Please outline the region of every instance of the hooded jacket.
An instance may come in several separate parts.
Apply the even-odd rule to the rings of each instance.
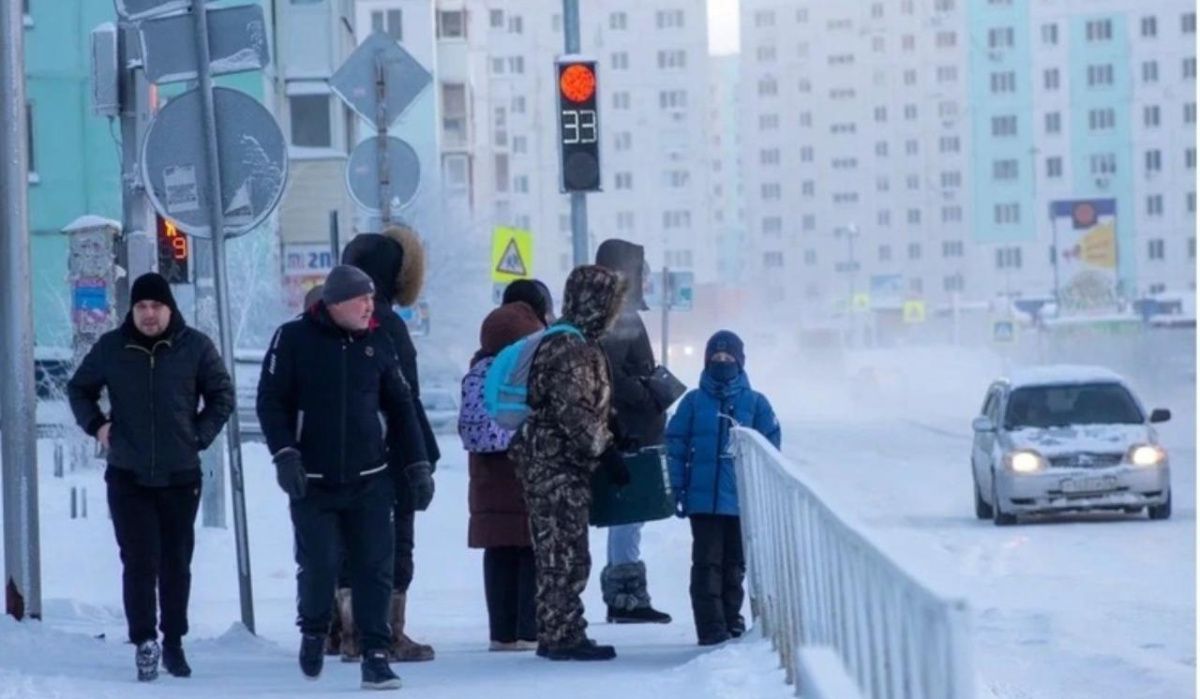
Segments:
[[[235,407],[235,397],[231,379],[211,339],[188,326],[172,302],[170,324],[160,337],[148,341],[135,327],[131,310],[120,327],[103,335],[88,352],[67,386],[69,402],[78,425],[94,437],[101,426],[111,421],[107,459],[109,466],[132,476],[138,484],[155,487],[200,482],[200,453],[215,439]],[[98,403],[102,389],[107,389],[111,412],[106,417]]]
[[[379,328],[394,345],[404,377],[410,389],[429,460],[435,464],[441,458],[436,438],[421,402],[416,350],[406,324],[392,309],[393,304],[403,307],[410,306],[418,300],[423,285],[425,264],[424,249],[416,233],[407,227],[392,227],[383,234],[372,233],[358,234],[344,249],[341,262],[361,269],[372,278],[376,290],[374,318]]]
[[[514,464],[505,452],[492,453],[469,453],[469,469],[468,500],[470,516],[468,531],[468,546],[472,548],[512,547],[528,547],[532,545],[529,528],[528,512],[524,500],[523,489],[517,478]],[[472,365],[494,356],[506,346],[545,327],[535,310],[523,302],[513,302],[495,309],[485,318],[480,331],[481,348],[473,360]]]
[[[764,396],[753,390],[744,369],[729,381],[718,381],[707,368],[701,376],[700,388],[689,392],[682,400],[667,429],[668,467],[672,488],[683,505],[685,514],[739,515],[737,483],[730,441],[731,418],[740,426],[756,430],[762,434],[778,449],[781,442],[780,426],[771,406]]]
[[[406,466],[428,460],[408,385],[403,376],[391,342],[375,325],[361,333],[348,332],[335,324],[323,302],[319,302],[301,316],[279,327],[264,360],[258,388],[257,412],[269,450],[273,455],[286,448],[299,449],[308,478],[332,485],[350,483],[385,470],[390,463],[399,471]]]
[[[597,252],[597,265],[620,273],[626,281],[623,306],[614,326],[601,342],[612,369],[613,379],[613,403],[615,408],[618,446],[627,452],[662,444],[666,420],[665,413],[667,406],[660,406],[646,385],[657,365],[647,331],[638,311],[647,309],[642,293],[645,264],[643,247],[623,240],[611,239],[602,243]]]
[[[624,293],[624,280],[617,274],[599,266],[581,266],[573,271],[567,281],[560,323],[570,324],[581,331],[582,337],[569,333],[554,334],[542,341],[531,365],[528,386],[529,416],[515,435],[509,450],[529,496],[539,497],[559,487],[590,490],[588,479],[598,465],[600,456],[613,442],[609,421],[612,395],[610,373],[605,354],[599,343],[618,315]]]

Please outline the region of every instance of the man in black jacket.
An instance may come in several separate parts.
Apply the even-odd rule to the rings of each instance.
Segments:
[[[625,303],[616,324],[601,342],[613,371],[613,405],[615,409],[615,432],[619,448],[626,453],[635,453],[644,448],[660,446],[664,443],[667,405],[660,405],[649,386],[656,364],[648,334],[639,312],[647,309],[642,293],[646,265],[643,247],[623,240],[609,238],[597,249],[596,264],[622,274],[627,282]],[[607,607],[607,620],[611,623],[670,623],[670,616],[653,608],[647,588],[645,563],[640,559],[640,538],[642,523],[610,527],[608,535],[608,560],[601,576],[602,594]]]
[[[316,679],[322,669],[325,638],[331,621],[332,601],[343,545],[349,562],[354,611],[363,646],[362,687],[376,689],[399,688],[399,680],[388,666],[390,638],[387,615],[393,572],[393,507],[396,478],[403,479],[414,510],[425,510],[433,496],[433,478],[410,389],[404,378],[395,349],[373,320],[374,285],[360,269],[344,265],[335,267],[326,278],[321,301],[278,330],[265,357],[258,390],[258,417],[276,466],[279,485],[289,495],[298,570],[298,622],[302,635],[299,663],[305,676]]]
[[[190,567],[194,546],[194,527],[202,481],[199,453],[215,439],[236,405],[231,379],[211,339],[185,324],[166,279],[151,272],[136,279],[131,290],[131,309],[121,327],[102,336],[87,354],[67,386],[70,404],[77,423],[107,451],[107,498],[123,566],[123,598],[130,640],[135,646],[139,681],[157,678],[159,657],[172,676],[187,677],[191,672],[180,644],[188,629],[187,609],[191,580]],[[156,591],[161,611],[162,649],[156,641]],[[106,388],[111,411],[104,414],[98,401]]]
[[[369,233],[357,235],[343,250],[342,263],[361,269],[371,277],[375,290],[373,318],[379,329],[394,345],[404,377],[410,388],[428,459],[435,469],[440,456],[437,441],[421,403],[416,351],[406,324],[393,310],[393,306],[408,307],[418,300],[423,282],[424,253],[420,238],[408,227],[393,226],[381,234]],[[414,641],[405,633],[407,593],[414,577],[415,515],[406,480],[397,478],[394,519],[395,547],[393,590],[389,607],[389,621],[392,633],[390,656],[392,661],[406,662],[434,660],[435,653],[432,646]],[[342,658],[347,659],[355,656],[352,600],[344,573],[339,581],[338,604]]]

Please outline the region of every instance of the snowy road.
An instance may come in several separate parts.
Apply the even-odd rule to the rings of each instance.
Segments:
[[[918,571],[954,574],[973,607],[976,669],[984,699],[1077,699],[1104,697],[1171,699],[1195,696],[1195,451],[1190,410],[1177,417],[1163,432],[1173,465],[1174,519],[1152,523],[1143,516],[1101,515],[1040,522],[1002,529],[974,518],[971,494],[969,417],[954,421],[891,417],[859,421],[801,418],[785,424],[785,452],[799,460],[833,496],[897,547],[900,557]]]

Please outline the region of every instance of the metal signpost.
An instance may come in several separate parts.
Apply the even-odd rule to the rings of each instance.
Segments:
[[[270,113],[254,99],[236,90],[212,87],[212,75],[260,69],[269,62],[262,8],[250,5],[207,11],[203,2],[184,0],[116,0],[117,11],[126,21],[139,22],[145,76],[159,83],[195,79],[199,86],[171,100],[147,128],[140,164],[142,183],[154,208],[188,234],[212,240],[212,265],[221,351],[236,388],[233,329],[230,319],[229,285],[225,268],[225,239],[255,229],[278,206],[287,177],[287,143]],[[255,631],[238,411],[232,412],[226,429],[234,521],[242,622],[251,632]],[[166,16],[189,8],[188,15]]]
[[[380,216],[383,228],[389,224],[397,212],[415,198],[420,181],[420,162],[415,150],[406,142],[388,135],[388,129],[432,82],[432,74],[387,34],[375,31],[353,52],[331,78],[330,85],[334,92],[361,117],[375,126],[376,136],[361,142],[353,151],[347,167],[347,187],[353,199],[370,214]]]
[[[5,290],[0,295],[0,369],[6,377],[4,390],[0,392],[0,454],[3,491],[4,590],[7,613],[16,618],[42,618],[39,547],[36,412],[33,347],[32,294],[28,216],[24,56],[24,15],[21,2],[0,3],[0,281]]]
[[[663,288],[654,290],[653,295],[647,299],[647,305],[652,305],[660,304],[662,313],[661,346],[661,360],[664,367],[669,367],[669,315],[671,310],[684,311],[691,311],[694,306],[694,273],[689,271],[672,272],[665,266],[662,271],[661,282]]]

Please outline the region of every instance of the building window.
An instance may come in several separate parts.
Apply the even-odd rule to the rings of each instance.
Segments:
[[[802,183],[801,191],[802,189],[802,195],[806,197],[810,197],[815,196],[815,181],[811,180],[805,180]]]
[[[372,32],[385,32],[389,37],[398,42],[403,42],[402,19],[402,11],[398,9],[383,11],[372,11],[371,16]]]
[[[761,114],[759,117],[759,127],[760,131],[775,130],[779,129],[779,118],[777,114]]]
[[[804,262],[806,266],[815,266],[817,263],[817,252],[812,249],[806,249],[804,252]]]
[[[1086,22],[1086,40],[1090,42],[1107,41],[1112,39],[1112,25],[1111,20],[1106,19],[1104,20],[1095,20]]]
[[[960,151],[961,145],[959,137],[955,136],[941,136],[939,139],[939,151],[943,153],[956,153]]]
[[[466,18],[466,14],[465,10],[437,11],[437,34],[438,38],[466,38],[467,34]]]
[[[514,177],[513,184],[513,191],[517,193],[529,193],[529,178],[525,175]]]
[[[904,108],[904,116],[905,120],[916,120],[918,115],[917,106],[913,104],[907,104]]]
[[[1041,37],[1044,44],[1051,45],[1056,45],[1058,42],[1058,24],[1050,23],[1041,25]]]
[[[620,190],[628,190],[633,188],[633,174],[629,172],[616,172],[614,179],[614,188]]]
[[[332,115],[329,94],[300,94],[288,96],[291,131],[291,144],[296,147],[315,148],[332,148]]]
[[[778,86],[776,80],[773,78],[767,77],[759,80],[757,86],[757,91],[759,96],[775,96],[778,92]]]
[[[681,69],[686,67],[686,51],[682,50],[665,50],[657,52],[657,57],[658,67],[661,69]]]
[[[805,146],[800,148],[800,158],[801,162],[812,162],[814,158],[814,151],[812,147],[808,146]]]
[[[779,165],[780,161],[780,151],[776,148],[760,150],[760,165]]]
[[[1063,174],[1063,168],[1062,157],[1054,157],[1046,158],[1046,176],[1051,179],[1061,178]]]
[[[778,200],[781,198],[782,190],[780,183],[765,183],[761,185],[760,192],[762,200]]]
[[[495,188],[497,192],[508,192],[510,183],[509,159],[507,154],[502,153],[498,153],[494,155],[495,178]]]
[[[755,12],[754,17],[754,25],[759,28],[775,26],[775,13],[770,10],[760,10]]]
[[[459,191],[466,190],[470,184],[469,161],[467,156],[459,154],[455,155],[448,154],[443,156],[443,177],[447,187],[453,190]]]
[[[948,83],[957,81],[958,73],[956,66],[938,66],[936,72],[936,78],[938,83]]]
[[[1196,79],[1196,57],[1188,57],[1183,60],[1183,66],[1182,73],[1184,79]]]
[[[1141,19],[1141,36],[1149,38],[1157,36],[1157,22],[1155,16],[1146,16]]]
[[[1146,61],[1141,64],[1142,72],[1142,78],[1144,83],[1153,83],[1158,81],[1158,65],[1156,61]]]
[[[1165,260],[1165,241],[1162,239],[1152,239],[1148,241],[1148,256],[1150,260]]]
[[[1161,171],[1161,150],[1153,149],[1145,152],[1144,158],[1145,162],[1145,168],[1147,172],[1156,172]]]
[[[1020,207],[1018,203],[1003,203],[994,205],[994,222],[998,225],[1010,225],[1020,223]]]
[[[1192,124],[1196,122],[1196,102],[1189,102],[1184,104],[1183,109],[1183,120],[1185,124]]]
[[[950,206],[942,207],[941,212],[941,219],[943,223],[953,223],[962,221],[962,215],[963,215],[961,206],[954,205],[956,206]]]
[[[511,16],[508,21],[508,29],[509,33],[518,34],[523,34],[523,18],[520,16]]]
[[[1104,85],[1112,85],[1114,80],[1113,64],[1103,64],[1101,65],[1089,65],[1087,68],[1087,86],[1094,87]]]
[[[776,60],[776,47],[772,45],[766,45],[764,46],[759,46],[756,51],[756,55],[758,62],[772,62]]]
[[[1057,134],[1061,132],[1061,114],[1058,112],[1050,112],[1045,114],[1045,132],[1048,134]]]
[[[1096,175],[1108,175],[1116,172],[1116,156],[1112,153],[1101,153],[1091,155],[1090,160],[1091,174]]]
[[[511,105],[511,112],[515,114],[524,114],[526,110],[526,98],[523,96],[517,96],[512,99]]]
[[[461,146],[467,144],[468,124],[467,106],[465,85],[461,83],[441,83],[441,100],[443,129],[446,145],[455,146]]]
[[[1048,69],[1044,71],[1044,88],[1049,91],[1058,90],[1060,86],[1060,74],[1058,69],[1054,68],[1055,69]]]
[[[524,74],[524,56],[514,56],[508,58],[509,72],[513,74]]]
[[[632,136],[631,132],[619,132],[615,134],[613,141],[614,143],[614,150],[619,152],[631,150],[632,146]]]
[[[799,116],[799,126],[802,128],[811,128],[813,124],[812,113],[810,112],[802,112]]]
[[[1181,31],[1185,34],[1194,34],[1196,30],[1196,12],[1189,12],[1181,15]]]
[[[964,289],[964,280],[961,274],[957,274],[949,276],[943,278],[943,288],[945,292],[950,293],[962,292]]]
[[[1185,206],[1188,213],[1195,213],[1196,209],[1196,192],[1187,192],[1186,197]]]
[[[629,67],[629,55],[625,52],[616,52],[611,55],[611,65],[613,70],[627,70]]]
[[[943,241],[942,246],[942,253],[944,258],[962,258],[964,251],[964,246],[962,241]]]
[[[1191,170],[1195,169],[1196,165],[1196,151],[1195,147],[1190,147],[1185,150],[1185,168]]]
[[[614,12],[610,14],[609,23],[610,29],[615,30],[627,30],[627,16],[625,12]]]
[[[782,252],[775,251],[773,252],[766,252],[763,256],[763,264],[764,268],[782,268],[784,263]]]
[[[683,109],[687,107],[687,92],[683,90],[673,90],[669,91],[662,91],[659,93],[660,101],[660,108],[665,109]]]
[[[1163,199],[1162,195],[1151,195],[1146,197],[1146,212],[1148,216],[1161,216],[1163,213]]]
[[[622,91],[613,93],[613,106],[614,110],[630,110],[631,100],[630,93]]]
[[[504,14],[503,10],[497,9],[492,9],[489,13],[489,24],[491,28],[496,29],[502,28],[504,25]]]
[[[992,73],[990,77],[991,93],[1010,93],[1016,91],[1016,77],[1015,72],[1007,71],[1009,72]],[[1056,76],[1056,84],[1057,82],[1057,74],[1055,70]]]
[[[1022,252],[1020,247],[1002,247],[995,250],[995,265],[997,269],[1020,269],[1022,266]]]
[[[877,212],[877,225],[881,227],[890,227],[890,210],[881,210]]]
[[[888,146],[887,142],[881,141],[875,144],[875,154],[880,157],[887,157],[888,153]]]
[[[1015,30],[1011,27],[993,28],[988,30],[988,47],[991,49],[1012,48],[1015,42]]]
[[[683,10],[660,10],[656,12],[656,25],[659,29],[676,28],[681,28],[684,26],[685,14]]]
[[[906,220],[909,225],[918,225],[921,221],[921,211],[918,209],[908,209],[906,213]]]
[[[878,247],[878,257],[879,261],[884,262],[891,260],[891,249],[890,245],[885,244]]]
[[[1014,159],[1006,159],[993,161],[993,179],[1000,181],[1017,179],[1018,175],[1018,161]]]
[[[1000,137],[1015,136],[1017,133],[1017,117],[1014,115],[993,117],[991,121],[992,133],[993,137]]]
[[[1156,105],[1149,105],[1144,108],[1144,126],[1148,128],[1157,128],[1160,124],[1160,108]]]
[[[1089,129],[1094,131],[1101,130],[1108,130],[1115,127],[1115,110],[1111,108],[1089,110],[1088,117]]]

